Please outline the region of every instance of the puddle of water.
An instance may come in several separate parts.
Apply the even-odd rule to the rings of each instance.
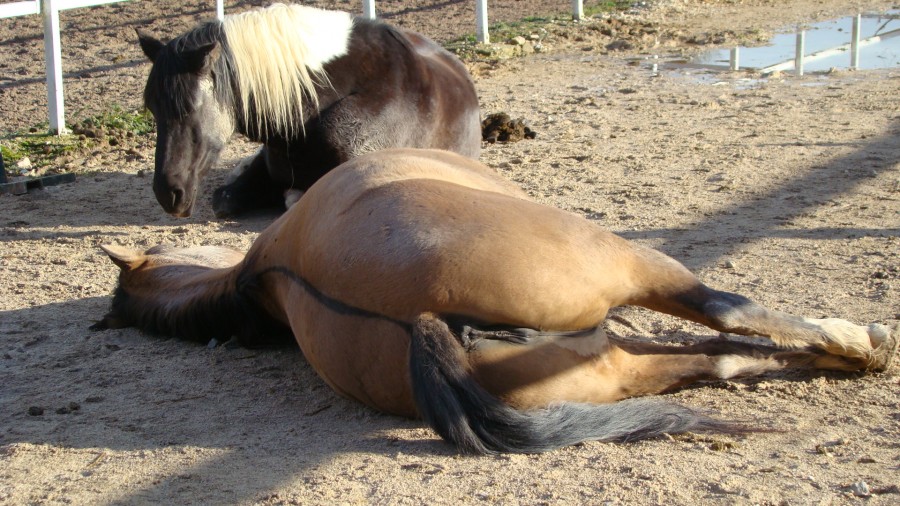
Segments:
[[[795,58],[796,33],[785,33],[774,36],[768,46],[739,48],[739,67],[744,68],[762,68]],[[809,55],[844,44],[849,44],[851,39],[853,18],[849,17],[820,23],[806,27],[805,55]],[[874,44],[861,46],[858,69],[872,69],[900,67],[900,35],[878,41]],[[860,40],[900,29],[900,19],[884,19],[863,17],[861,21]],[[803,70],[807,72],[826,71],[833,67],[846,68],[850,66],[850,49],[831,56],[805,61]],[[725,48],[706,52],[692,59],[692,63],[729,66],[730,49]],[[895,16],[900,14],[900,10],[892,10],[887,13]]]

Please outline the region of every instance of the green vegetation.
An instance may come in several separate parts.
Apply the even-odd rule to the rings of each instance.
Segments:
[[[599,14],[627,10],[631,8],[636,2],[633,0],[601,0],[594,2],[584,2],[584,13],[586,17],[590,17]]]
[[[70,153],[77,151],[82,143],[78,137],[70,135],[58,136],[47,133],[48,128],[45,124],[31,129],[28,133],[18,132],[0,137],[0,147],[7,172],[12,173],[15,166],[18,162],[26,158],[30,160],[33,168],[40,168],[51,164],[53,160]]]
[[[112,110],[108,111],[96,116],[85,119],[71,126],[74,133],[77,129],[96,128],[108,131],[134,135],[145,135],[155,131],[155,124],[152,115],[146,110],[131,112],[127,112],[118,106],[113,106]]]
[[[156,130],[152,115],[146,111],[127,112],[117,105],[108,111],[76,122],[68,126],[71,134],[59,136],[48,133],[49,129],[46,123],[30,128],[28,132],[16,132],[0,135],[0,147],[7,172],[12,173],[16,164],[25,158],[30,160],[32,168],[38,170],[55,165],[59,165],[58,161],[63,157],[74,156],[102,145],[117,146],[126,144],[128,139],[151,134]]]
[[[525,37],[545,31],[550,27],[572,23],[572,12],[567,12],[548,16],[529,16],[515,22],[501,22],[490,25],[488,29],[491,40],[496,42],[509,40],[518,37]],[[459,38],[454,39],[444,44],[445,48],[456,54],[463,60],[476,59],[485,53],[477,49],[476,34],[467,34]],[[605,13],[627,10],[635,4],[635,0],[599,0],[584,2],[584,16],[588,18]]]

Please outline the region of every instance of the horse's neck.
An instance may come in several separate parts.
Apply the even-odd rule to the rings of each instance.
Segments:
[[[330,88],[316,86],[317,102],[305,100],[298,104],[290,104],[295,110],[294,117],[295,127],[286,132],[273,127],[271,118],[258,114],[255,109],[250,109],[249,117],[246,117],[237,92],[233,91],[227,102],[223,100],[223,106],[232,110],[234,115],[236,131],[253,142],[289,146],[295,143],[302,144],[307,136],[307,126],[313,123],[319,119],[321,109],[326,109],[337,100],[336,94]]]
[[[237,291],[238,267],[212,269],[194,266],[160,266],[153,275],[162,282],[149,293],[136,293],[122,292],[123,303],[138,327],[153,332],[196,341],[204,342],[214,338],[224,342],[244,325],[243,318],[248,309],[247,303]]]

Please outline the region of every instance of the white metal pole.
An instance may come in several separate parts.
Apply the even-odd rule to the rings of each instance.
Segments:
[[[216,14],[217,18],[219,21],[223,21],[225,16],[224,9],[224,0],[216,0]]]
[[[367,19],[376,19],[375,0],[363,0],[363,16]]]
[[[47,89],[49,116],[49,126],[50,132],[59,135],[65,134],[63,80],[61,61],[61,49],[59,11],[55,4],[57,0],[42,0],[41,9],[43,17],[44,33],[45,61],[47,77]]]
[[[795,71],[798,76],[802,76],[805,72],[803,67],[804,63],[805,43],[805,30],[799,29],[798,30],[796,38],[795,63]]]
[[[860,48],[861,16],[862,15],[858,14],[853,18],[851,41],[851,55],[850,68],[855,70],[858,69],[859,63]]]
[[[730,70],[735,71],[739,70],[739,47],[735,47],[730,50]]]
[[[572,0],[573,19],[580,20],[584,18],[583,0]]]
[[[488,30],[487,0],[475,0],[476,30],[476,38],[477,42],[485,44],[489,43],[490,41]]]

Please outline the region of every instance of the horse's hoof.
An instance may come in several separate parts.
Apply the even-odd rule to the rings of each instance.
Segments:
[[[900,334],[900,324],[895,324],[892,330],[886,326],[878,324],[872,324],[867,328],[872,343],[875,348],[870,357],[867,364],[867,369],[873,371],[887,371],[890,367],[895,359],[900,341],[897,334]]]
[[[228,210],[214,209],[214,216],[218,219],[227,219],[234,218],[236,215],[232,212]]]
[[[218,219],[222,219],[235,217],[237,214],[231,195],[230,191],[224,188],[220,188],[213,192],[212,206],[214,214]]]

